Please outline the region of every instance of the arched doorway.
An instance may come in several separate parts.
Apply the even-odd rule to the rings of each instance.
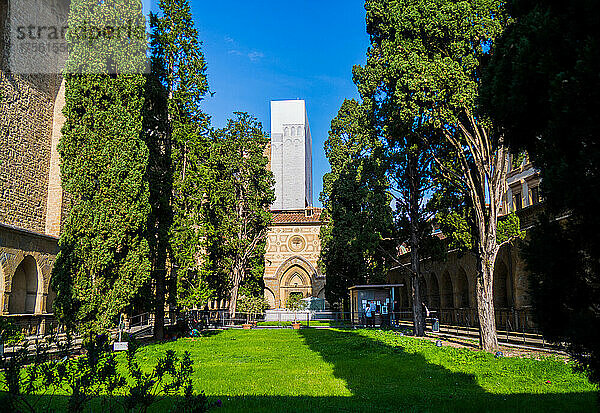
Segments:
[[[21,262],[15,271],[11,284],[11,288],[9,296],[9,301],[8,310],[10,314],[31,314],[35,313],[37,300],[38,284],[38,274],[37,265],[35,259],[30,256],[26,256]]]
[[[455,280],[455,284],[456,290],[454,303],[456,308],[468,308],[470,305],[470,300],[469,285],[466,273],[462,267],[459,267],[456,276]]]
[[[430,281],[429,297],[430,309],[440,309],[440,296],[439,285],[436,274],[431,272]]]
[[[494,304],[496,308],[508,308],[513,305],[512,294],[512,280],[506,264],[502,261],[498,261],[495,266],[493,288]]]
[[[300,265],[296,264],[289,267],[282,275],[280,285],[280,306],[285,307],[288,298],[293,295],[302,295],[304,298],[312,296],[312,286],[311,279],[307,270]]]
[[[454,308],[454,303],[453,299],[454,295],[454,291],[452,281],[447,270],[442,276],[442,281],[440,297],[441,295],[441,308]]]

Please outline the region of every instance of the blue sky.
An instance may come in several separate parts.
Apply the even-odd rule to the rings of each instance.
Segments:
[[[268,133],[270,127],[269,100],[301,98],[306,101],[313,142],[313,202],[319,206],[318,197],[322,187],[322,176],[330,169],[323,148],[331,120],[336,114],[344,98],[357,98],[358,94],[352,80],[351,69],[354,64],[364,64],[368,40],[365,29],[363,0],[289,0],[219,1],[191,0],[193,15],[207,61],[210,87],[215,94],[204,101],[204,110],[212,116],[213,126],[222,127],[234,111],[246,111],[257,117]]]

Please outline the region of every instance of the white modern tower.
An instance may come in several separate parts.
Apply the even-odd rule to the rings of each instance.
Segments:
[[[305,104],[305,100],[285,100],[281,101],[271,101],[271,167],[275,180],[275,201],[271,209],[280,210],[301,209],[312,206],[312,142]]]

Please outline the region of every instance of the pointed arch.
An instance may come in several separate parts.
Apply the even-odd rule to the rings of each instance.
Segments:
[[[282,284],[283,279],[283,275],[293,266],[299,266],[305,270],[309,277],[309,282],[314,282],[318,274],[316,268],[308,261],[304,258],[300,256],[292,256],[283,262],[278,268],[275,274],[275,278]]]
[[[452,280],[447,269],[443,274],[441,278],[440,292],[441,304],[441,308],[453,308],[454,306],[453,295],[454,297],[454,290]]]
[[[507,308],[513,306],[513,298],[512,277],[505,262],[499,259],[496,263],[494,271],[493,292],[495,308]]]
[[[466,308],[470,306],[470,292],[468,278],[466,273],[464,269],[460,266],[458,266],[455,276],[454,281],[455,292],[454,297],[454,304],[456,308]]]

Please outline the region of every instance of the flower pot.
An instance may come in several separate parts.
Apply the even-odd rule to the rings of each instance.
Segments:
[[[252,329],[252,324],[243,324],[243,329],[247,330]]]
[[[300,329],[301,325],[301,323],[297,322],[293,322],[292,324],[292,328],[297,330]]]

